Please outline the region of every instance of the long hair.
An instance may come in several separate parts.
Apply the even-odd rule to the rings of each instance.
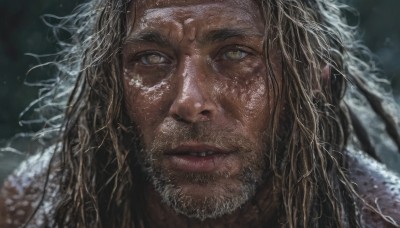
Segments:
[[[266,24],[265,39],[266,64],[270,65],[269,50],[276,47],[281,55],[283,86],[275,89],[275,94],[284,107],[284,112],[275,109],[270,135],[272,151],[283,151],[279,142],[285,141],[284,153],[270,153],[269,159],[274,178],[274,184],[281,203],[280,214],[283,227],[360,227],[359,212],[355,203],[358,196],[346,172],[345,153],[347,147],[357,145],[378,159],[361,122],[353,113],[360,105],[353,100],[356,96],[370,104],[371,111],[381,118],[387,128],[386,132],[400,146],[400,139],[393,116],[382,105],[384,98],[377,84],[382,84],[367,50],[357,40],[355,27],[347,26],[343,12],[349,8],[333,0],[257,0]],[[64,58],[55,63],[61,72],[50,93],[63,94],[66,104],[61,124],[59,136],[61,141],[55,153],[60,166],[60,200],[53,219],[58,226],[89,227],[145,227],[144,215],[137,210],[140,204],[141,179],[135,167],[135,147],[139,142],[134,126],[130,126],[123,103],[123,88],[121,79],[121,48],[127,32],[127,14],[129,6],[135,1],[113,0],[92,0],[78,7],[74,14],[63,19],[58,27],[71,32],[71,43],[61,43],[63,50],[60,54]],[[329,69],[328,77],[324,77],[323,69]],[[353,89],[346,89],[349,83],[353,85]],[[286,134],[281,133],[283,123]]]

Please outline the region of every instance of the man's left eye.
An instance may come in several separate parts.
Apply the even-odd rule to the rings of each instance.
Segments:
[[[248,54],[247,52],[237,49],[235,50],[230,50],[226,52],[223,54],[223,58],[227,60],[239,60],[245,58]]]
[[[149,65],[164,64],[168,62],[167,58],[164,56],[160,54],[156,53],[149,53],[151,54],[146,54],[141,56],[139,59],[141,63],[145,65]]]

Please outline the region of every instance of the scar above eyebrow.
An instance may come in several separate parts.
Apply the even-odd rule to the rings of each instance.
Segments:
[[[168,39],[157,31],[144,31],[131,35],[133,36],[130,36],[126,39],[125,44],[143,42],[155,43],[158,45],[163,47],[171,45]]]

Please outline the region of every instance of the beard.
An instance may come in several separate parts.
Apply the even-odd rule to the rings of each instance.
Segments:
[[[187,124],[174,123],[164,127],[155,138],[150,145],[142,149],[138,157],[141,167],[145,175],[153,185],[156,191],[160,194],[162,201],[179,213],[189,217],[204,220],[208,218],[215,218],[231,213],[239,208],[255,195],[257,188],[265,182],[267,166],[266,150],[264,137],[261,132],[257,141],[251,140],[228,129],[213,129],[212,125],[205,123],[189,125]],[[226,171],[206,173],[198,172],[177,172],[168,168],[163,163],[164,153],[178,146],[182,143],[191,141],[214,145],[220,148],[228,148],[240,163],[238,170],[234,172]],[[196,189],[204,189],[199,193],[189,191],[184,187],[189,185]]]

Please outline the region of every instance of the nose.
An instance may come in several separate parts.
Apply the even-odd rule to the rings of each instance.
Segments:
[[[177,94],[171,106],[168,114],[176,120],[188,123],[192,123],[208,121],[213,119],[217,111],[217,107],[210,94],[213,86],[203,73],[199,65],[191,64],[186,63],[181,72],[176,76],[179,78]]]

